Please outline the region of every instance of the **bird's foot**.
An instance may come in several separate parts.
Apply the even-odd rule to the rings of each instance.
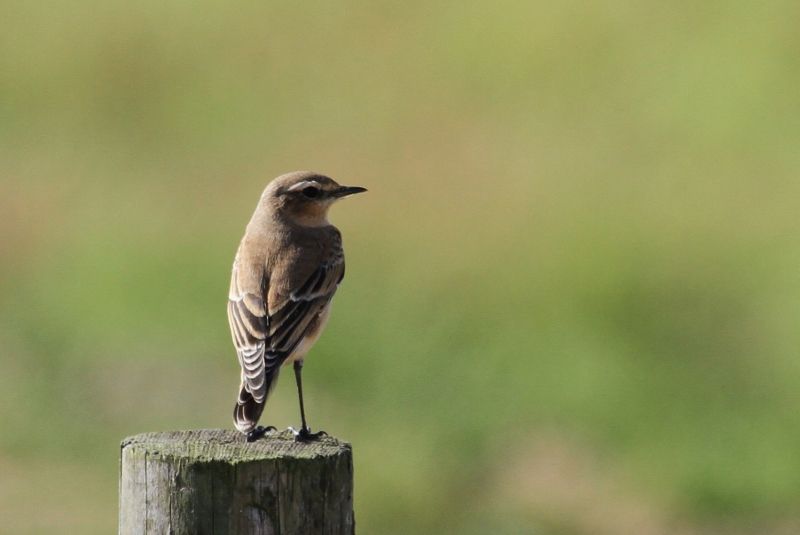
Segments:
[[[246,440],[248,443],[253,442],[257,440],[265,435],[269,432],[277,430],[274,426],[269,426],[265,427],[261,426],[257,426],[257,427],[249,432],[246,436]]]
[[[324,431],[320,431],[312,433],[308,427],[303,427],[299,430],[296,430],[290,426],[289,430],[293,433],[296,442],[309,442],[314,441],[319,439],[323,436],[327,436],[327,433]]]

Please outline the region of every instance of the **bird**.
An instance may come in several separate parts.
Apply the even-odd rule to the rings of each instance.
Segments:
[[[257,425],[268,397],[275,387],[281,367],[293,364],[302,423],[298,432],[290,428],[299,442],[318,439],[324,432],[312,433],[307,424],[303,399],[302,370],[306,356],[323,331],[330,315],[331,301],[345,275],[345,262],[340,231],[328,221],[328,209],[340,199],[367,191],[365,187],[340,185],[330,177],[311,171],[295,171],[277,177],[265,187],[234,257],[227,307],[227,312],[232,339],[241,369],[241,379],[233,416],[235,428],[253,442],[276,428]]]

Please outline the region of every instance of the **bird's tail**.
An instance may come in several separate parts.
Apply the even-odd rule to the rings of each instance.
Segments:
[[[261,416],[268,397],[272,392],[277,383],[279,368],[270,373],[266,373],[263,378],[263,383],[259,385],[256,395],[262,397],[261,401],[257,400],[255,396],[248,389],[246,377],[243,372],[237,401],[233,413],[234,424],[237,430],[245,434],[255,429],[258,422]]]
[[[243,382],[240,388],[239,395],[233,413],[234,424],[237,430],[243,433],[248,433],[255,428],[262,413],[266,400],[260,402],[256,401]]]

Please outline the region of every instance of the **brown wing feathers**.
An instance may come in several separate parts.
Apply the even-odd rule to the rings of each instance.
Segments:
[[[288,297],[268,307],[265,298],[271,294],[267,279],[263,278],[260,290],[264,298],[249,292],[241,292],[237,266],[234,266],[228,310],[229,323],[242,370],[242,383],[234,414],[235,426],[244,433],[254,428],[261,414],[267,396],[277,377],[281,365],[292,353],[304,338],[309,328],[331,299],[344,274],[344,262],[340,240],[334,239],[324,261],[317,263],[317,267],[298,285],[296,290],[290,289]],[[296,278],[302,272],[305,265],[288,266]]]
[[[291,293],[289,298],[280,309],[274,312],[270,317],[269,340],[267,353],[273,353],[280,354],[284,359],[290,355],[297,345],[304,337],[309,326],[332,298],[340,278],[340,272],[343,268],[343,262],[335,265],[326,263],[319,267],[297,291]]]

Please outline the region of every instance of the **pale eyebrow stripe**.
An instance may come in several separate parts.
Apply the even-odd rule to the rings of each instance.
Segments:
[[[308,181],[303,181],[296,184],[286,190],[287,191],[295,191],[303,189],[307,187],[314,187],[322,189],[321,185],[317,182],[312,180],[306,180]]]

